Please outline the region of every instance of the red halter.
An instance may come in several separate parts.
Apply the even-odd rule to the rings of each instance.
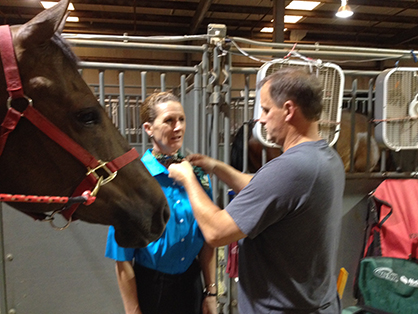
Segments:
[[[72,197],[81,196],[85,190],[93,190],[92,194],[95,196],[101,186],[113,180],[117,176],[117,171],[139,157],[138,152],[133,148],[121,156],[109,162],[105,162],[98,160],[87,151],[59,129],[37,110],[32,105],[32,100],[24,95],[13,46],[12,37],[8,24],[0,27],[0,52],[9,94],[9,98],[7,104],[8,110],[0,129],[0,156],[1,156],[9,134],[15,129],[21,117],[24,117],[51,139],[81,162],[87,169],[86,177],[73,192]],[[60,211],[62,215],[71,222],[73,214],[80,204],[80,202]],[[13,100],[25,98],[27,102],[27,107],[21,112],[13,108],[11,104]],[[101,168],[107,172],[108,177],[104,178],[99,176],[96,171]],[[41,214],[30,215],[35,219],[44,219],[49,215]]]

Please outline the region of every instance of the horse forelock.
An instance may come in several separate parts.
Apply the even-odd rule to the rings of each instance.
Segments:
[[[70,44],[69,44],[58,32],[53,35],[51,39],[61,50],[67,59],[73,63],[75,67],[77,66],[79,59],[74,53],[71,48]]]

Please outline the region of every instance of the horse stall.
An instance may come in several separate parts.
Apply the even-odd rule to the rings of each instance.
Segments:
[[[343,135],[341,112],[343,108],[352,117],[360,114],[376,122],[366,124],[366,169],[359,171],[355,168],[355,122],[350,122],[349,143],[345,143],[349,160],[344,198],[344,214],[338,264],[338,269],[343,268],[349,273],[342,298],[343,308],[356,303],[352,293],[352,283],[361,252],[368,194],[386,178],[402,178],[417,177],[418,165],[418,122],[416,117],[409,120],[410,136],[399,145],[387,146],[385,133],[380,129],[379,163],[371,168],[371,138],[374,124],[386,125],[386,115],[381,113],[383,91],[376,87],[381,71],[370,70],[378,58],[382,69],[395,67],[396,60],[406,66],[413,66],[413,57],[407,51],[363,48],[261,43],[239,38],[227,38],[224,25],[208,25],[208,35],[170,37],[98,36],[65,34],[76,55],[88,61],[79,62],[81,74],[120,132],[141,155],[151,145],[139,122],[139,107],[148,94],[156,90],[172,90],[179,95],[186,111],[187,129],[182,153],[203,153],[230,163],[231,145],[238,129],[243,126],[244,139],[252,133],[248,122],[257,110],[256,83],[260,67],[272,59],[296,60],[305,62],[304,67],[321,68],[326,59],[340,67],[343,78],[342,94],[336,105],[335,116],[331,119],[332,145],[343,146],[337,139]],[[4,204],[0,213],[0,252],[2,256],[0,280],[1,305],[0,313],[65,313],[124,313],[114,271],[114,262],[104,257],[107,227],[78,221],[73,222],[65,231],[58,231],[47,224],[36,222]],[[240,278],[230,278],[226,272],[228,247],[218,248],[218,295],[219,313],[236,313],[236,282]],[[222,207],[229,202],[228,189],[213,177],[214,200]],[[243,171],[248,172],[249,148],[247,141],[243,140]],[[117,63],[106,63],[93,61],[103,56],[124,61]],[[267,147],[262,152],[262,163],[267,162]],[[409,84],[410,94],[417,93],[418,88]],[[140,65],[134,60],[148,60]],[[394,137],[401,137],[400,130]],[[185,59],[188,66],[181,65]],[[376,121],[378,113],[381,121]]]

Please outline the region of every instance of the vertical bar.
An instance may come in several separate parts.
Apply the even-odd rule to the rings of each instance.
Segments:
[[[181,92],[180,97],[180,101],[183,107],[185,103],[186,89],[186,75],[182,74],[180,78],[180,90]],[[185,154],[185,148],[183,145],[180,150],[182,155],[184,156]]]
[[[225,100],[226,106],[224,106],[225,110],[226,110],[224,118],[224,162],[230,165],[230,131],[231,127],[230,110],[232,99],[232,94],[231,90],[232,84],[232,74],[230,70],[232,67],[232,55],[228,53],[227,58],[227,62],[225,63],[225,67],[224,71],[227,79],[224,85],[226,89]],[[230,199],[229,198],[227,185],[223,184],[223,201],[224,207],[229,203]]]
[[[205,50],[202,56],[202,98],[201,109],[202,107],[201,114],[201,141],[200,139],[201,145],[200,150],[201,154],[207,154],[207,137],[208,139],[207,132],[207,109],[206,111],[207,103],[207,95],[208,77],[209,59],[208,55],[207,46],[205,46]]]
[[[245,81],[244,79],[245,84],[244,91],[244,110],[243,114],[244,118],[243,133],[243,168],[242,172],[247,173],[248,171],[248,136],[250,131],[249,128],[249,122],[248,124],[249,118],[249,76],[245,74]]]
[[[126,137],[126,124],[125,117],[125,94],[124,85],[125,87],[124,78],[124,73],[122,70],[119,74],[119,108],[118,112],[119,116],[118,118],[119,124],[119,130],[121,134],[125,137]]]
[[[267,161],[267,149],[264,145],[262,149],[262,154],[261,158],[262,158],[261,162],[261,166],[265,165]]]
[[[350,118],[351,126],[350,149],[350,173],[354,172],[354,156],[355,136],[355,117],[357,86],[357,79],[355,79],[352,84],[352,88],[351,99],[350,103],[351,107],[350,109],[351,111],[351,120]]]
[[[194,77],[194,86],[193,117],[193,131],[194,129],[193,138],[193,148],[192,148],[194,153],[198,153],[199,151],[199,135],[201,134],[201,130],[199,128],[200,123],[199,119],[200,115],[200,100],[202,99],[201,88],[202,70],[201,65],[197,66],[197,72]]]
[[[372,125],[372,114],[374,111],[372,107],[373,101],[373,97],[374,79],[370,79],[369,81],[368,100],[366,104],[366,113],[368,122],[367,127],[367,145],[366,166],[366,172],[371,172],[372,169],[370,169],[371,157],[371,147]]]
[[[211,157],[217,159],[218,159],[218,147],[219,143],[218,139],[219,117],[219,104],[215,103],[216,104],[212,104],[213,110],[212,125],[211,146]],[[219,182],[216,177],[213,177],[212,181],[213,191],[213,199],[216,200],[218,199],[218,190]]]
[[[140,133],[142,137],[140,118],[140,106],[141,104],[139,95],[138,97],[137,95],[135,100],[134,115],[134,126],[136,134],[136,145],[138,145],[141,143],[139,139],[140,137]]]
[[[212,119],[211,146],[211,157],[217,159],[218,159],[218,147],[219,143],[218,139],[219,127],[219,119],[220,107],[219,103],[221,90],[221,87],[219,83],[220,71],[220,67],[219,48],[215,46],[213,53],[213,73],[214,77],[213,84],[213,92],[211,96],[212,100],[211,101],[213,115]],[[213,199],[216,200],[218,199],[218,179],[215,177],[213,177],[212,185],[213,187]]]
[[[273,16],[274,22],[273,26],[274,30],[273,37],[273,42],[278,43],[283,43],[284,41],[284,25],[285,5],[285,1],[279,0],[273,0]]]
[[[108,101],[108,113],[109,119],[113,120],[112,121],[112,123],[114,119],[113,117],[113,113],[112,96],[110,95],[107,97]],[[106,107],[106,102],[105,104],[105,109]]]
[[[104,74],[104,70],[100,70],[99,73],[99,101],[102,107],[105,107],[105,83]]]
[[[165,73],[161,73],[160,75],[160,79],[161,91],[162,92],[166,91],[166,75]]]
[[[3,217],[3,209],[1,201],[0,203],[0,302],[0,313],[7,313],[8,309],[7,301],[6,278],[5,260],[6,260],[5,256],[4,243]]]
[[[131,100],[130,96],[126,96],[126,130],[127,134],[126,138],[127,138],[129,144],[133,143],[132,142],[131,126],[132,122],[131,117],[131,111],[130,100]]]
[[[142,102],[144,102],[147,96],[147,92],[146,77],[147,73],[146,71],[142,71],[141,74],[141,92]],[[140,121],[142,130],[142,155],[144,155],[147,149],[148,137],[146,133],[143,125],[143,121]]]
[[[232,101],[232,75],[231,71],[232,65],[232,55],[228,53],[227,57],[227,61],[225,64],[225,72],[228,79],[225,85],[227,88],[225,96],[225,100],[227,107],[227,111],[224,118],[224,163],[230,164],[230,133],[231,125],[230,114],[231,110],[230,109]],[[226,290],[226,298],[224,308],[224,313],[227,314],[230,312],[231,296],[231,279],[226,271],[226,267],[228,259],[229,246],[224,246],[224,259],[225,263],[224,282]],[[230,197],[228,194],[228,189],[227,185],[223,183],[223,203],[225,208],[230,201]]]

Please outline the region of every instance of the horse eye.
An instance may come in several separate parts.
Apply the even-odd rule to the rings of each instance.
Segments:
[[[84,110],[78,113],[77,116],[77,120],[81,123],[87,126],[91,126],[99,123],[100,117],[99,113],[95,110],[90,109],[88,110]]]

